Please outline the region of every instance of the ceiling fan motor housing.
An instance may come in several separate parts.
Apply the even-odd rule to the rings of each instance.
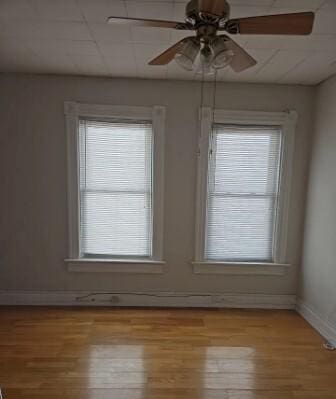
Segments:
[[[230,7],[226,0],[216,0],[216,7],[212,9],[206,10],[200,10],[200,0],[190,0],[186,6],[186,21],[191,23],[194,25],[198,25],[203,23],[210,24],[215,24],[221,21],[225,21],[229,19],[230,11]]]

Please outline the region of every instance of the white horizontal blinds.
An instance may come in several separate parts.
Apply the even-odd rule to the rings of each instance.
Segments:
[[[79,133],[80,169],[80,247],[82,256],[150,257],[152,253],[152,126],[149,122],[111,121],[88,120],[82,119],[80,123]]]
[[[265,126],[246,126],[215,124],[213,128],[212,151],[209,168],[207,215],[205,254],[206,259],[217,261],[223,260],[249,262],[267,262],[273,260],[273,253],[278,201],[279,177],[281,146],[281,127]]]

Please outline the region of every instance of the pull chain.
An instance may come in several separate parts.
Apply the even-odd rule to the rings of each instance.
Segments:
[[[201,84],[200,103],[200,112],[199,135],[199,141],[197,155],[200,156],[201,149],[202,131],[202,119],[203,117],[202,108],[203,110],[205,80],[204,77],[204,69],[202,72]],[[213,129],[213,126],[215,118],[216,101],[217,89],[217,70],[215,70],[214,79],[213,95],[212,102],[212,111],[211,130],[210,134],[211,136],[209,152],[209,156],[213,155],[212,154]]]
[[[202,110],[203,110],[204,94],[204,70],[202,70],[201,85],[200,101],[199,118],[199,139],[198,146],[197,155],[200,156],[201,150],[202,129],[202,119],[203,115]]]
[[[213,132],[213,128],[215,120],[216,101],[217,87],[217,70],[215,69],[214,81],[213,94],[212,114],[211,129],[211,133],[210,131],[211,136],[209,152],[209,156],[211,157],[213,153],[213,140],[214,136]]]
[[[215,119],[216,100],[217,88],[217,69],[215,69],[214,82],[213,98],[213,102],[212,119],[212,123],[214,123]]]

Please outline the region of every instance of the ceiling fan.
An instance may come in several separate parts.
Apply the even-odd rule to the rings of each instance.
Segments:
[[[151,65],[166,65],[174,59],[182,67],[187,70],[193,70],[196,58],[199,54],[204,70],[220,69],[228,65],[236,72],[241,72],[257,64],[256,60],[252,57],[229,36],[219,32],[226,32],[231,35],[244,34],[250,34],[257,35],[261,34],[280,35],[306,35],[311,34],[315,16],[313,12],[308,12],[251,17],[234,19],[230,19],[230,6],[226,0],[190,0],[187,4],[185,22],[133,18],[109,17],[108,22],[112,24],[125,24],[133,26],[168,28],[195,31],[197,35],[185,37],[148,63]]]

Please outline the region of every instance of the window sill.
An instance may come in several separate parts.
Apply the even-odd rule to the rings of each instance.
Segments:
[[[194,261],[193,263],[192,261],[193,271],[194,274],[214,274],[237,275],[250,275],[273,276],[283,276],[290,266],[289,264],[273,263],[254,263],[232,262],[224,262]]]
[[[65,261],[68,265],[68,272],[107,273],[121,273],[144,274],[160,274],[164,273],[164,268],[165,262],[163,261],[136,259],[86,259],[81,258],[77,259],[65,259]]]

